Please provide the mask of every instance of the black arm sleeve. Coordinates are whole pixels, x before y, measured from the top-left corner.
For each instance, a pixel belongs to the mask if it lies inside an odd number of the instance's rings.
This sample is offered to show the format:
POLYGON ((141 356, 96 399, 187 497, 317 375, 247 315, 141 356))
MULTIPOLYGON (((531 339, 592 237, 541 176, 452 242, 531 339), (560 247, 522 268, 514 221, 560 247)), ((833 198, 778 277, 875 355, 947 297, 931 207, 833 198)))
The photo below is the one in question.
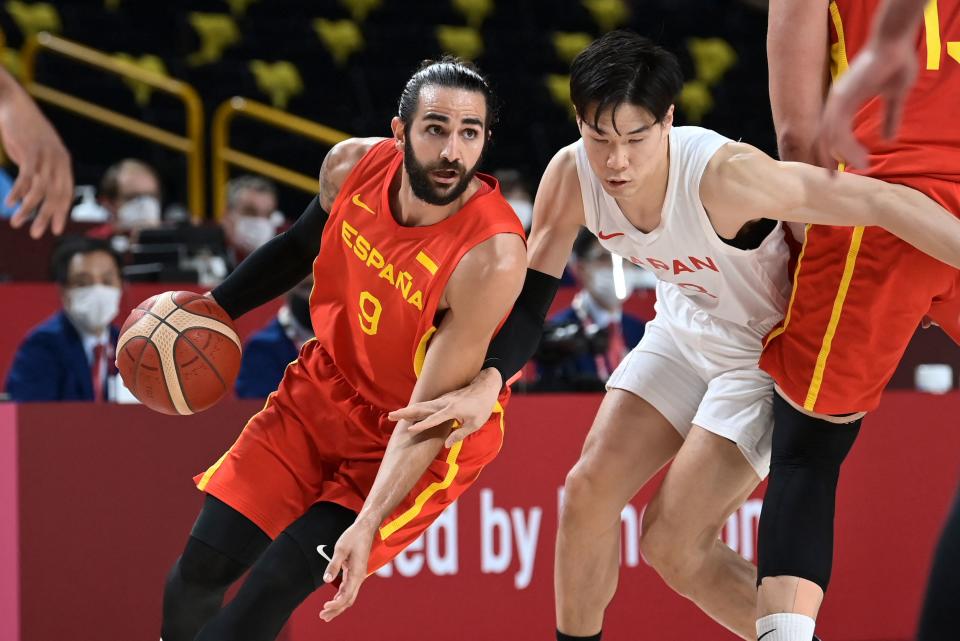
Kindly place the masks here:
POLYGON ((315 196, 304 212, 290 228, 272 239, 245 259, 212 293, 217 303, 234 319, 286 292, 309 274, 314 260, 319 252, 322 233, 329 215, 320 205, 319 198, 315 196))
POLYGON ((484 367, 493 367, 500 372, 504 383, 521 369, 535 353, 543 333, 543 328, 547 314, 560 286, 560 279, 532 269, 528 269, 522 289, 514 306, 500 330, 490 343, 484 367))

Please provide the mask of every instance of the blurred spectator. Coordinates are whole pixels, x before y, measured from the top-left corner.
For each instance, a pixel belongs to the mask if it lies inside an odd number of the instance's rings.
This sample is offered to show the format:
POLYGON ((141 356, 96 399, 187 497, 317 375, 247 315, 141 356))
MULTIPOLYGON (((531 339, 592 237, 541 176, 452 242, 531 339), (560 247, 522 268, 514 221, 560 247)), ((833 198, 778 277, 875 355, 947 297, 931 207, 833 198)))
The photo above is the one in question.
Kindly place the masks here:
POLYGON ((499 181, 502 194, 514 210, 520 220, 525 232, 529 232, 531 227, 533 212, 533 199, 525 181, 519 171, 515 169, 502 169, 494 173, 495 178, 499 181))
POLYGON ((17 206, 7 206, 5 200, 12 188, 14 183, 13 179, 5 169, 0 168, 0 218, 10 218, 17 210, 17 206))
POLYGON ((229 262, 233 268, 248 255, 274 237, 285 221, 283 215, 277 209, 277 194, 275 185, 267 179, 252 175, 242 175, 230 181, 227 187, 227 209, 221 222, 226 236, 229 262))
POLYGON ((151 166, 139 160, 133 159, 125 159, 109 167, 101 180, 98 197, 100 204, 106 211, 109 217, 106 223, 91 230, 87 235, 95 238, 110 239, 115 250, 122 253, 127 251, 131 242, 136 242, 138 233, 142 230, 160 227, 162 223, 161 212, 161 186, 159 176, 151 166))
POLYGON ((265 398, 278 387, 287 365, 296 358, 302 345, 314 336, 309 310, 309 297, 314 283, 311 275, 287 293, 286 302, 269 324, 251 337, 244 348, 240 370, 235 387, 238 398, 265 398))
POLYGON ((65 239, 54 253, 53 262, 54 275, 59 284, 63 309, 31 331, 18 349, 6 382, 6 390, 12 401, 113 400, 116 379, 115 357, 118 329, 111 324, 118 312, 121 293, 120 260, 106 240, 88 238, 65 239))
POLYGON ((622 312, 622 303, 632 292, 635 279, 625 277, 625 291, 622 299, 616 295, 611 257, 594 235, 584 228, 575 243, 573 257, 569 267, 581 289, 574 296, 571 306, 549 319, 541 345, 535 358, 539 380, 532 388, 544 391, 581 391, 602 389, 608 377, 626 355, 641 340, 644 330, 644 321, 622 312))

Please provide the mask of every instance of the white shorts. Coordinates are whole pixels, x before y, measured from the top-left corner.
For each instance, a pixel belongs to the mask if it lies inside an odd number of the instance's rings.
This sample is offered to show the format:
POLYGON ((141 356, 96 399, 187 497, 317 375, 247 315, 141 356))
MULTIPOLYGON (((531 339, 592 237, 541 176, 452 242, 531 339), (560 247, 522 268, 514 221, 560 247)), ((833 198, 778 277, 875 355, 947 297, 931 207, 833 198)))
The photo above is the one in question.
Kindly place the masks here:
POLYGON ((760 337, 747 330, 701 313, 694 327, 683 329, 658 317, 646 325, 644 337, 613 373, 607 383, 607 389, 623 389, 641 397, 655 407, 685 439, 693 424, 736 443, 761 480, 769 473, 773 420, 773 380, 757 366, 761 344, 760 337))

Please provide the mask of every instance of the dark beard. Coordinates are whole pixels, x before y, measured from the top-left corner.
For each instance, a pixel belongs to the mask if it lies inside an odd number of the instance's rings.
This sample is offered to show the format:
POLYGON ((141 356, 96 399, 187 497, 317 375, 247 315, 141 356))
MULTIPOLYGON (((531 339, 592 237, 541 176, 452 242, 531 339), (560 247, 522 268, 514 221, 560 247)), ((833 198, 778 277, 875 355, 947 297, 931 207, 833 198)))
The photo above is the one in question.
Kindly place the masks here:
POLYGON ((404 166, 410 181, 412 191, 417 198, 431 205, 438 206, 448 205, 460 197, 466 190, 481 164, 486 148, 486 144, 475 165, 467 172, 459 161, 451 163, 443 160, 427 165, 421 164, 417 159, 411 145, 409 136, 404 141, 404 166), (430 172, 438 170, 453 170, 463 176, 449 192, 443 193, 438 192, 430 176, 430 172))

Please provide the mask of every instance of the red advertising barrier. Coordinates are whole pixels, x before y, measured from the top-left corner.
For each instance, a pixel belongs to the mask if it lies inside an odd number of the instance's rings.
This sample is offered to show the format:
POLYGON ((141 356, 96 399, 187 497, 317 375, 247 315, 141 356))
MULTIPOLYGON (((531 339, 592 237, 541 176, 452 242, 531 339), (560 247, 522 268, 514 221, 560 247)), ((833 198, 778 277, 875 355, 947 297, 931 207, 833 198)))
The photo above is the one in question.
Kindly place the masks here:
MULTIPOLYGON (((163 577, 181 549, 202 500, 189 479, 227 449, 258 403, 229 402, 194 417, 165 417, 140 407, 84 404, 0 405, 0 572, 0 638, 25 641, 157 640, 163 577), (9 553, 19 537, 19 556, 9 553)), ((421 539, 363 587, 355 607, 328 625, 316 617, 330 590, 320 590, 299 609, 284 631, 288 641, 419 641, 441 639, 526 641, 553 637, 552 568, 559 491, 567 471, 576 458, 600 397, 596 396, 515 396, 508 409, 506 442, 500 457, 482 474, 476 485, 421 539)), ((960 472, 960 433, 952 418, 960 412, 960 394, 940 397, 892 392, 867 422, 844 470, 838 504, 835 574, 819 628, 830 641, 905 641, 911 638, 934 543, 960 472)), ((640 493, 623 512, 622 574, 618 593, 606 616, 605 638, 668 641, 734 638, 665 586, 639 555, 639 521, 653 487, 640 493)), ((747 558, 753 558, 760 501, 754 496, 729 522, 723 538, 747 558)))

